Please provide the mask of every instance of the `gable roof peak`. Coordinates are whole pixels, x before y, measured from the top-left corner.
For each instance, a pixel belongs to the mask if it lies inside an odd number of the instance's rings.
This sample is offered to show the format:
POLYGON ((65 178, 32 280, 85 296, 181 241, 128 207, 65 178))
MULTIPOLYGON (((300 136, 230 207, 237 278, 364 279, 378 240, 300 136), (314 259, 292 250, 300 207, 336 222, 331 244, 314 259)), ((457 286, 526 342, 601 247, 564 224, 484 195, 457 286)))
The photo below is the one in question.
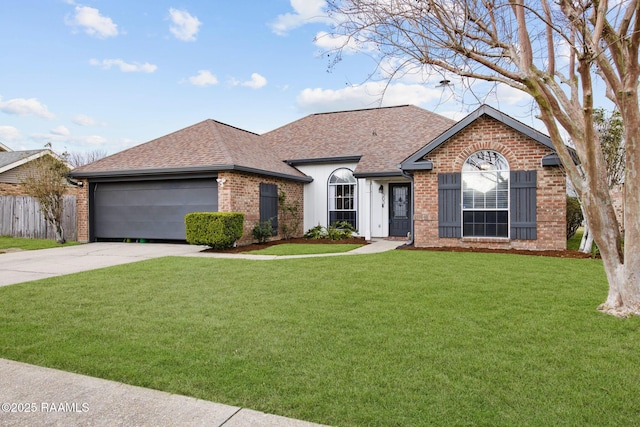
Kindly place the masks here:
POLYGON ((487 116, 529 137, 535 141, 549 148, 555 152, 556 151, 550 137, 537 130, 486 104, 482 104, 481 106, 472 112, 406 159, 401 164, 401 169, 406 170, 430 169, 434 165, 429 161, 424 159, 427 155, 445 143, 458 133, 469 126, 483 116, 487 116))

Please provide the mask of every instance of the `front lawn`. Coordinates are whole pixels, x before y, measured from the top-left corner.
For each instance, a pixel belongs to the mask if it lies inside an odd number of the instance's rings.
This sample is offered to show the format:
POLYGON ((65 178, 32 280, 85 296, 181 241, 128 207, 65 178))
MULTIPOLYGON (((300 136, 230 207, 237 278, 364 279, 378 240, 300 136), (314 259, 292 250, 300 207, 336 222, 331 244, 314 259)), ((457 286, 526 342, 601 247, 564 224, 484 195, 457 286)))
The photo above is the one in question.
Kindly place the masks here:
POLYGON ((0 253, 3 253, 7 249, 34 250, 51 248, 64 246, 77 245, 81 243, 73 241, 68 241, 62 245, 57 243, 55 240, 47 239, 20 238, 8 236, 0 236, 0 253))
POLYGON ((606 298, 605 275, 600 261, 495 254, 394 251, 380 254, 264 261, 169 257, 0 288, 0 357, 66 370, 281 415, 338 426, 478 425, 505 426, 578 425, 636 425, 639 416, 640 376, 640 318, 623 320, 603 315, 594 308, 606 298))

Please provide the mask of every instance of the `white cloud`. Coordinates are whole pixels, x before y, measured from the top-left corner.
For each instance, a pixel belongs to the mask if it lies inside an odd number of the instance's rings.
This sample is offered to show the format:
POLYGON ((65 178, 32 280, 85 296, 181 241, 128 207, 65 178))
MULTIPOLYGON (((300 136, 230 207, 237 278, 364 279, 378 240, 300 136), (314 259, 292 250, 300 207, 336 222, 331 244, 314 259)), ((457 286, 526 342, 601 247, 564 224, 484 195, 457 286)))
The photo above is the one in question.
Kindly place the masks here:
POLYGON ((340 49, 345 53, 354 53, 359 50, 367 51, 372 49, 366 49, 362 43, 359 47, 355 39, 342 35, 334 35, 325 31, 321 31, 316 34, 314 41, 315 45, 327 51, 330 51, 340 49))
POLYGON ((100 38, 116 37, 119 33, 118 26, 108 17, 101 15, 98 9, 86 6, 76 5, 75 10, 75 14, 71 17, 67 17, 66 22, 67 25, 75 27, 81 27, 86 34, 100 38))
POLYGON ((74 145, 90 145, 92 146, 105 144, 109 141, 102 136, 96 135, 72 135, 64 126, 60 126, 49 131, 49 133, 36 133, 29 135, 31 139, 44 142, 52 142, 57 144, 74 145))
POLYGON ((529 101, 532 99, 530 95, 522 91, 502 83, 498 83, 496 90, 496 98, 501 104, 505 103, 513 105, 529 101))
POLYGON ((70 131, 65 126, 61 125, 54 128, 50 130, 50 131, 52 135, 56 135, 66 137, 70 135, 70 131))
POLYGON ((156 71, 158 67, 156 65, 148 63, 141 64, 136 62, 132 63, 128 63, 120 59, 105 59, 101 61, 96 59, 92 59, 88 62, 94 66, 98 66, 104 69, 109 69, 114 66, 118 67, 122 72, 137 72, 152 73, 156 71))
POLYGON ((93 126, 97 124, 96 120, 93 118, 89 116, 82 114, 78 114, 72 118, 72 122, 75 124, 82 126, 93 126))
POLYGON ((0 126, 0 142, 3 141, 16 141, 20 139, 22 138, 18 129, 12 126, 0 126))
POLYGON ((55 117, 53 113, 49 112, 48 107, 40 102, 35 98, 23 99, 25 98, 14 98, 3 102, 0 96, 0 111, 9 114, 13 114, 23 116, 35 115, 44 118, 51 119, 55 117))
POLYGON ((305 112, 322 112, 396 105, 412 104, 416 105, 425 104, 440 98, 441 94, 440 90, 420 84, 407 84, 399 83, 386 86, 385 82, 369 82, 364 84, 351 86, 337 90, 317 88, 313 89, 309 88, 303 90, 298 96, 296 100, 298 107, 305 112))
POLYGON ((195 41, 196 39, 195 35, 199 32, 199 28, 202 24, 197 18, 186 11, 169 8, 170 20, 174 23, 170 27, 171 33, 178 39, 184 41, 195 41))
POLYGON ((217 77, 207 70, 200 70, 196 76, 192 76, 187 79, 188 83, 197 86, 205 87, 206 86, 217 85, 218 81, 217 77))
POLYGON ((327 4, 326 0, 290 0, 291 5, 295 12, 278 15, 275 21, 270 24, 271 29, 275 34, 283 36, 288 34, 289 31, 309 23, 319 22, 322 23, 327 23, 331 22, 326 12, 327 4))
POLYGON ((263 87, 267 85, 267 79, 261 75, 257 73, 252 73, 251 80, 246 81, 242 82, 232 78, 229 83, 234 86, 241 86, 248 87, 254 89, 258 89, 263 87))

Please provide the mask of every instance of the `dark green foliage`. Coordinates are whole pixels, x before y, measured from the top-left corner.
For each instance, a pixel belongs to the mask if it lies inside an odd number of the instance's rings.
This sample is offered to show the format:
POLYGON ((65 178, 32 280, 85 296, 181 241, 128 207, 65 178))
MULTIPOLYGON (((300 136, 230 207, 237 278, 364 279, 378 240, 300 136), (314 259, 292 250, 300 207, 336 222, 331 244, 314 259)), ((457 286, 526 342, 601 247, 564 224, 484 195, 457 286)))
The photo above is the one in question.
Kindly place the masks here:
POLYGON ((566 236, 568 241, 574 234, 581 225, 583 221, 583 216, 580 204, 578 198, 574 197, 567 196, 566 203, 567 203, 566 224, 566 236))
POLYGON ((316 226, 308 230, 303 236, 307 239, 322 239, 339 240, 351 238, 358 231, 351 224, 345 221, 338 221, 325 228, 319 224, 316 226))
POLYGON ((188 243, 198 245, 206 245, 216 249, 223 249, 231 247, 243 235, 244 213, 222 212, 196 212, 185 215, 186 235, 186 239, 188 243))
POLYGON ((259 243, 266 243, 274 234, 274 230, 270 219, 269 221, 257 222, 252 231, 252 235, 254 239, 259 243))
POLYGON ((331 240, 338 240, 351 238, 357 231, 351 224, 345 221, 339 221, 330 225, 327 229, 327 237, 331 240))
POLYGON ((310 229, 304 234, 304 238, 309 239, 318 239, 325 238, 326 236, 326 231, 324 227, 319 224, 314 227, 310 229))
POLYGON ((280 191, 278 197, 278 205, 280 213, 280 230, 284 239, 289 239, 296 236, 302 220, 299 201, 288 202, 286 194, 284 191, 280 191))

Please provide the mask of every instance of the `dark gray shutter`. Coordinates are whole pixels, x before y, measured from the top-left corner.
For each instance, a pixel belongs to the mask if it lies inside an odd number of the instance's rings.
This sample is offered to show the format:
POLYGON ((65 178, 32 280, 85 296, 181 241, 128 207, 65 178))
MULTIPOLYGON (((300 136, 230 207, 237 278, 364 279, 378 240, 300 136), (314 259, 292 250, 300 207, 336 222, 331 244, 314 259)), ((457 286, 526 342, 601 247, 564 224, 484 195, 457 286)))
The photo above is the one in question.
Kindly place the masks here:
POLYGON ((277 235, 278 225, 278 189, 276 184, 272 184, 260 183, 260 222, 270 221, 274 231, 274 235, 277 235))
POLYGON ((531 171, 512 171, 510 174, 510 180, 511 196, 510 201, 511 239, 516 239, 533 240, 537 239, 536 220, 536 201, 537 179, 536 170, 531 171))
POLYGON ((461 238, 461 173, 452 173, 450 174, 438 174, 438 219, 439 237, 444 238, 461 238))

